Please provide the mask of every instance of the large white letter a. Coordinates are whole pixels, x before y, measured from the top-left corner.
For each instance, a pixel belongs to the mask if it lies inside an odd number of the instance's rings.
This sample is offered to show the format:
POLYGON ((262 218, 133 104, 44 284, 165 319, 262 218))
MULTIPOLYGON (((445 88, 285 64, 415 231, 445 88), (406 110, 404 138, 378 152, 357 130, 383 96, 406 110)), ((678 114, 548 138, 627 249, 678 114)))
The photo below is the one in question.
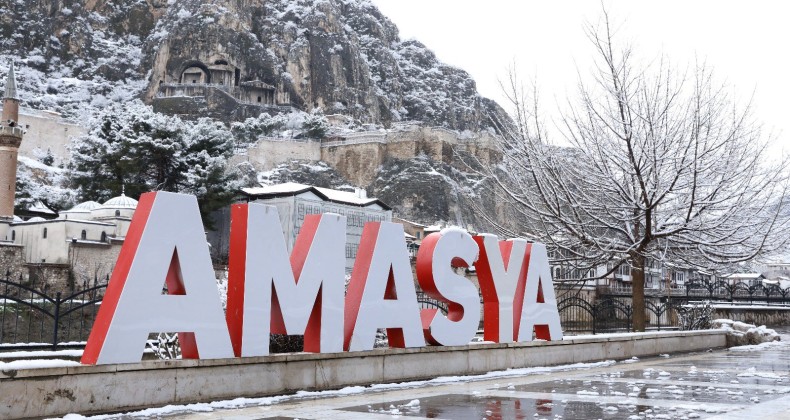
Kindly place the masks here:
POLYGON ((200 358, 229 358, 234 356, 220 300, 197 202, 194 196, 162 192, 144 194, 140 200, 85 349, 81 362, 87 364, 133 363, 140 362, 148 335, 153 332, 178 332, 184 358, 197 358, 199 353, 200 358), (162 286, 167 282, 169 295, 162 295, 162 286))

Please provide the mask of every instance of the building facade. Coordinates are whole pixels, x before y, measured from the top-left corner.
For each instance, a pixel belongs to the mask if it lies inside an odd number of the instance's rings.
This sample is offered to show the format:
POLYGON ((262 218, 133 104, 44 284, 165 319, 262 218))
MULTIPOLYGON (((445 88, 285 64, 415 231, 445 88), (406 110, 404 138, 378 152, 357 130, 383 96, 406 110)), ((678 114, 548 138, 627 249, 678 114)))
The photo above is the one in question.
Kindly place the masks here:
POLYGON ((296 238, 303 224, 306 215, 313 214, 334 213, 347 217, 347 233, 345 254, 346 258, 346 272, 350 273, 356 258, 364 224, 368 222, 392 222, 392 212, 389 206, 375 198, 367 198, 363 191, 348 192, 293 183, 286 183, 256 188, 248 188, 241 190, 248 202, 269 205, 277 207, 289 253, 293 248, 296 238))

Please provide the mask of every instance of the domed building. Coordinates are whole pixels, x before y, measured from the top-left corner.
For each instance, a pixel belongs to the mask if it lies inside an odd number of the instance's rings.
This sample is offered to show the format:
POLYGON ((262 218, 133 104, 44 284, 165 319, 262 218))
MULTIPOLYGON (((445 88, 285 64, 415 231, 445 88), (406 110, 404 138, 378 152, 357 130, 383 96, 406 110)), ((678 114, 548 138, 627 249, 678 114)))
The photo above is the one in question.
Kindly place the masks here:
POLYGON ((59 213, 57 218, 49 220, 37 217, 24 221, 15 217, 5 236, 5 245, 20 247, 25 265, 46 269, 48 278, 69 278, 77 285, 92 281, 96 277, 102 277, 111 273, 116 261, 138 203, 135 199, 122 194, 103 203, 87 201, 59 213))

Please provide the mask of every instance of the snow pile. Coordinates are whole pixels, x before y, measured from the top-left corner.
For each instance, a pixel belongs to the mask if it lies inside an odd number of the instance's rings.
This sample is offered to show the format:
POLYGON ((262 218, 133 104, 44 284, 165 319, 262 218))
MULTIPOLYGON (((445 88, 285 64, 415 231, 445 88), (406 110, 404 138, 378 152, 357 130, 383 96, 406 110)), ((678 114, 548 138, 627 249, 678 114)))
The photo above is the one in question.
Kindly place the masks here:
POLYGON ((729 347, 760 344, 769 342, 780 341, 780 336, 772 329, 767 328, 763 325, 759 327, 751 324, 747 324, 743 322, 726 319, 718 319, 711 322, 712 329, 724 329, 727 333, 727 346, 729 347))
POLYGON ((17 370, 31 369, 50 368, 56 368, 74 366, 80 366, 80 362, 58 359, 36 359, 32 360, 17 360, 9 362, 0 362, 0 371, 7 372, 17 370))

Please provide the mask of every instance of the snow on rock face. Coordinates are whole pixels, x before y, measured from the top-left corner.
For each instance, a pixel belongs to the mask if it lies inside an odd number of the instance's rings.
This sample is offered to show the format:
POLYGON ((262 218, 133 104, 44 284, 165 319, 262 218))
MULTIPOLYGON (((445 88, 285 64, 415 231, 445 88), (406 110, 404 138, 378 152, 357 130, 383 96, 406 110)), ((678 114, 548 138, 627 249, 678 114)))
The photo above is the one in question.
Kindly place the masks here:
MULTIPOLYGON (((293 104, 307 110, 320 106, 328 113, 339 113, 374 122, 387 124, 404 120, 422 120, 429 124, 461 130, 477 130, 487 127, 484 111, 500 112, 499 106, 477 94, 475 83, 465 71, 440 63, 433 53, 417 41, 401 41, 397 28, 369 0, 247 0, 235 2, 215 2, 207 0, 92 1, 88 2, 43 0, 35 2, 7 0, 9 17, 0 21, 0 51, 16 54, 20 92, 25 105, 40 109, 54 109, 71 118, 83 117, 85 112, 141 95, 150 100, 157 92, 160 81, 175 81, 191 61, 211 65, 221 60, 241 69, 241 81, 260 80, 288 93, 293 104)), ((4 74, 10 54, 0 54, 0 74, 4 74)))
POLYGON ((390 159, 377 171, 375 179, 368 189, 374 195, 393 208, 393 213, 407 219, 424 223, 433 223, 437 221, 445 221, 450 224, 482 232, 489 227, 487 223, 475 209, 479 206, 491 210, 500 222, 505 223, 518 220, 514 217, 507 217, 506 204, 496 199, 492 180, 483 178, 477 174, 462 171, 446 163, 436 161, 424 156, 419 156, 413 159, 390 159))
POLYGON ((314 162, 302 160, 294 160, 290 162, 281 164, 271 171, 262 172, 258 174, 258 181, 264 185, 271 185, 291 182, 319 187, 352 192, 354 191, 355 186, 351 185, 334 169, 324 162, 314 162))
POLYGON ((0 73, 5 75, 10 58, 16 62, 18 87, 23 105, 39 109, 53 109, 73 118, 84 116, 84 112, 95 107, 102 107, 108 102, 130 100, 144 88, 144 73, 140 67, 142 55, 142 41, 149 33, 159 12, 158 8, 150 8, 146 2, 111 2, 105 1, 81 2, 72 0, 30 2, 20 0, 4 2, 4 18, 0 22, 0 73))
POLYGON ((753 345, 757 345, 763 343, 767 343, 781 340, 779 335, 775 330, 767 328, 763 325, 757 326, 727 319, 719 319, 711 321, 711 327, 715 329, 724 329, 727 333, 727 347, 753 345))

